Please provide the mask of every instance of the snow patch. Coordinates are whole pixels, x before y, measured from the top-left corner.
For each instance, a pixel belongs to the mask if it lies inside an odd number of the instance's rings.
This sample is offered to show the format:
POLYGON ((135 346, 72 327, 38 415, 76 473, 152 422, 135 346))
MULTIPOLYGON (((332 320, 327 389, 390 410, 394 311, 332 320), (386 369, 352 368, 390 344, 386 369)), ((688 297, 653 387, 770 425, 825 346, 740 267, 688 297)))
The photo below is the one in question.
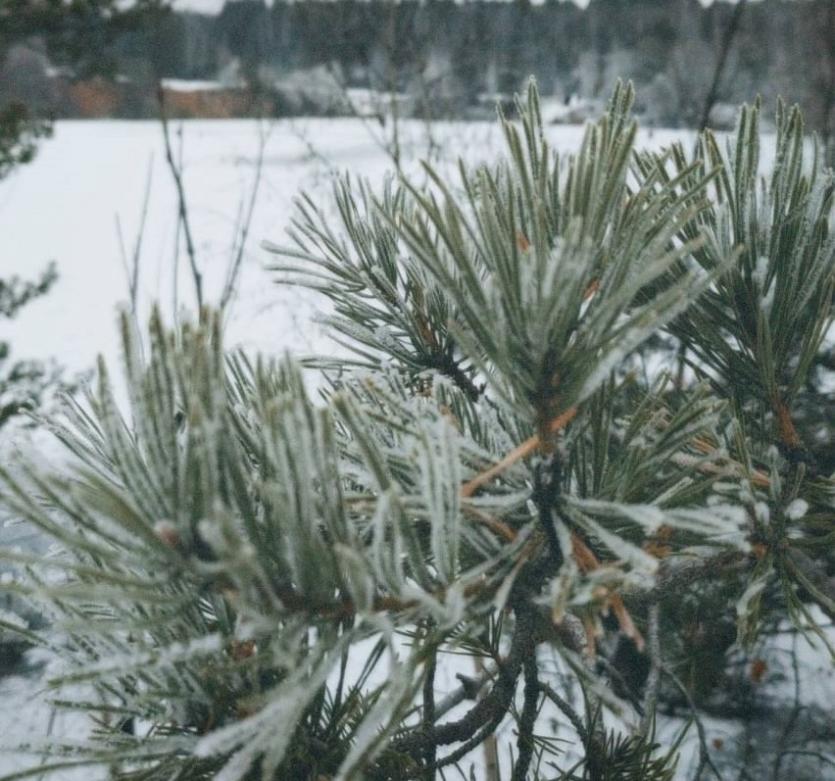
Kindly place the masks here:
POLYGON ((785 508, 785 516, 791 520, 797 520, 805 516, 809 508, 809 506, 807 502, 801 498, 796 498, 785 508))

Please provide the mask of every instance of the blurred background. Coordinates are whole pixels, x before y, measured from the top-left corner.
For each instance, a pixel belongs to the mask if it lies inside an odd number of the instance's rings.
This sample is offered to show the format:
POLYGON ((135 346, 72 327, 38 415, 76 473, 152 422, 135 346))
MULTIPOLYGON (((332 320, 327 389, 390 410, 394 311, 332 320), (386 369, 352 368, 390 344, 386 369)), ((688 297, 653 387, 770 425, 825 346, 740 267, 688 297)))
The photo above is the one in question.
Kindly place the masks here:
POLYGON ((556 122, 579 122, 596 111, 616 78, 633 79, 644 124, 667 127, 730 126, 735 105, 760 95, 768 105, 780 94, 802 105, 810 128, 830 142, 835 108, 835 2, 831 0, 769 0, 707 3, 699 0, 544 0, 463 0, 178 0, 172 6, 158 0, 141 0, 128 6, 108 0, 1 0, 0 40, 3 62, 0 78, 0 104, 23 103, 39 116, 145 118, 157 116, 160 81, 172 115, 187 117, 298 116, 384 116, 394 108, 402 117, 474 119, 492 118, 496 101, 505 102, 534 73, 556 122))

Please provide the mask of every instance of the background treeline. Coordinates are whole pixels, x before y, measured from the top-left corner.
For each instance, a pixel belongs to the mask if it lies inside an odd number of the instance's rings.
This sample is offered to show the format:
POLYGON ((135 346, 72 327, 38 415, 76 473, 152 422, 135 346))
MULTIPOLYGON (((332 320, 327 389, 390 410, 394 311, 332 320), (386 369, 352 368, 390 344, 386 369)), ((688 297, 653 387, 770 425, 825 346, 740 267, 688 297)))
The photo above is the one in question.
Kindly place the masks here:
MULTIPOLYGON (((112 48, 123 90, 133 84, 134 101, 119 111, 135 116, 153 111, 146 98, 154 93, 141 88, 159 78, 215 80, 232 89, 255 88, 270 99, 270 110, 276 113, 346 113, 358 106, 335 97, 340 88, 401 95, 404 112, 425 116, 480 116, 491 110, 496 98, 518 91, 527 75, 536 73, 544 95, 564 104, 600 100, 617 77, 631 78, 638 88, 639 110, 647 123, 666 126, 698 125, 736 6, 721 1, 704 8, 697 0, 591 0, 587 9, 556 0, 534 5, 527 0, 500 2, 437 0, 333 0, 275 1, 270 8, 263 0, 230 0, 217 16, 176 12, 161 13, 145 26, 119 36, 112 48)), ((761 94, 768 103, 779 93, 801 103, 811 126, 829 134, 835 94, 835 4, 830 0, 765 0, 747 3, 729 47, 712 121, 723 124, 722 103, 735 104, 761 94)), ((52 105, 61 114, 71 109, 52 105)))

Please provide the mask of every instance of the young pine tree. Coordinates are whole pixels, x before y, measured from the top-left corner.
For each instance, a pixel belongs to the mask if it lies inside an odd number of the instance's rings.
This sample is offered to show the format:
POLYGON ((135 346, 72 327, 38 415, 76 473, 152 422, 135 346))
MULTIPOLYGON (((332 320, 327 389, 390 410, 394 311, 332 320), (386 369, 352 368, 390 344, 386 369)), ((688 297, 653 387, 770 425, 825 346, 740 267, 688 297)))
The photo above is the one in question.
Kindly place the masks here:
POLYGON ((714 761, 699 717, 708 698, 727 678, 727 649, 750 649, 765 628, 785 623, 828 643, 823 616, 835 617, 831 544, 835 483, 805 430, 816 362, 831 323, 835 262, 832 173, 806 165, 800 115, 779 109, 774 170, 758 178, 758 107, 743 109, 738 133, 725 150, 706 132, 693 159, 679 146, 658 154, 637 151, 630 88, 617 87, 606 116, 588 128, 579 153, 561 157, 546 143, 533 85, 517 126, 502 119, 508 157, 494 166, 462 167, 455 182, 429 169, 427 187, 391 182, 380 195, 346 180, 336 187, 337 218, 303 197, 291 231, 293 247, 277 248, 276 278, 320 291, 332 304, 328 323, 348 357, 306 361, 321 372, 321 399, 309 396, 298 362, 257 360, 224 351, 219 317, 206 311, 198 324, 171 334, 154 314, 147 344, 123 321, 129 411, 118 409, 106 366, 100 365, 97 390, 51 425, 73 458, 59 473, 25 462, 0 471, 3 504, 53 538, 60 551, 43 561, 4 551, 26 574, 2 586, 50 608, 52 631, 29 638, 53 648, 65 665, 50 682, 56 706, 90 713, 90 736, 32 744, 33 775, 79 765, 99 766, 118 779, 282 780, 452 778, 565 779, 673 779, 680 747, 698 741, 699 774, 714 761), (658 356, 673 356, 671 366, 654 371, 658 356), (684 719, 666 715, 683 698, 684 719))

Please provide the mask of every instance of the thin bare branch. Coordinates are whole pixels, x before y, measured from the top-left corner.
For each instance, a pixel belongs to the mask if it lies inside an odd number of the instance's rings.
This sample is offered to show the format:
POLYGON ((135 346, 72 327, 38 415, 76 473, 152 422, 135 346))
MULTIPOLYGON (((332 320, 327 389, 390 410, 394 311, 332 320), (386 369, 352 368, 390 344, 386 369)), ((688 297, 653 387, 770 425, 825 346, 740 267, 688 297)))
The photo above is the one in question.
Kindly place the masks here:
POLYGON ((265 150, 270 133, 259 124, 259 139, 253 180, 246 211, 236 243, 236 248, 232 262, 229 268, 220 299, 219 308, 225 311, 235 292, 241 269, 244 254, 262 179, 265 150))
MULTIPOLYGON (((160 82, 157 92, 160 111, 160 118, 163 132, 166 160, 176 188, 178 200, 178 221, 182 226, 194 287, 197 306, 200 311, 203 307, 203 278, 197 262, 196 250, 192 235, 186 194, 182 176, 182 160, 179 164, 175 161, 171 143, 169 125, 166 111, 164 90, 160 82)), ((178 133, 182 134, 182 127, 178 133)))
POLYGON ((738 32, 744 9, 745 10, 746 0, 738 0, 724 33, 710 86, 704 102, 698 126, 700 130, 707 128, 712 110, 718 99, 719 90, 729 54, 735 37, 738 32))
POLYGON ((139 277, 141 254, 152 188, 154 156, 151 152, 148 164, 145 186, 139 224, 133 249, 131 273, 129 278, 131 307, 134 314, 137 310, 139 277))
POLYGON ((699 741, 699 762, 693 781, 699 781, 705 767, 710 768, 718 780, 722 781, 722 777, 712 760, 710 756, 705 729, 699 715, 698 709, 689 690, 672 670, 662 663, 661 670, 667 674, 685 698, 692 715, 693 721, 696 727, 699 741))

